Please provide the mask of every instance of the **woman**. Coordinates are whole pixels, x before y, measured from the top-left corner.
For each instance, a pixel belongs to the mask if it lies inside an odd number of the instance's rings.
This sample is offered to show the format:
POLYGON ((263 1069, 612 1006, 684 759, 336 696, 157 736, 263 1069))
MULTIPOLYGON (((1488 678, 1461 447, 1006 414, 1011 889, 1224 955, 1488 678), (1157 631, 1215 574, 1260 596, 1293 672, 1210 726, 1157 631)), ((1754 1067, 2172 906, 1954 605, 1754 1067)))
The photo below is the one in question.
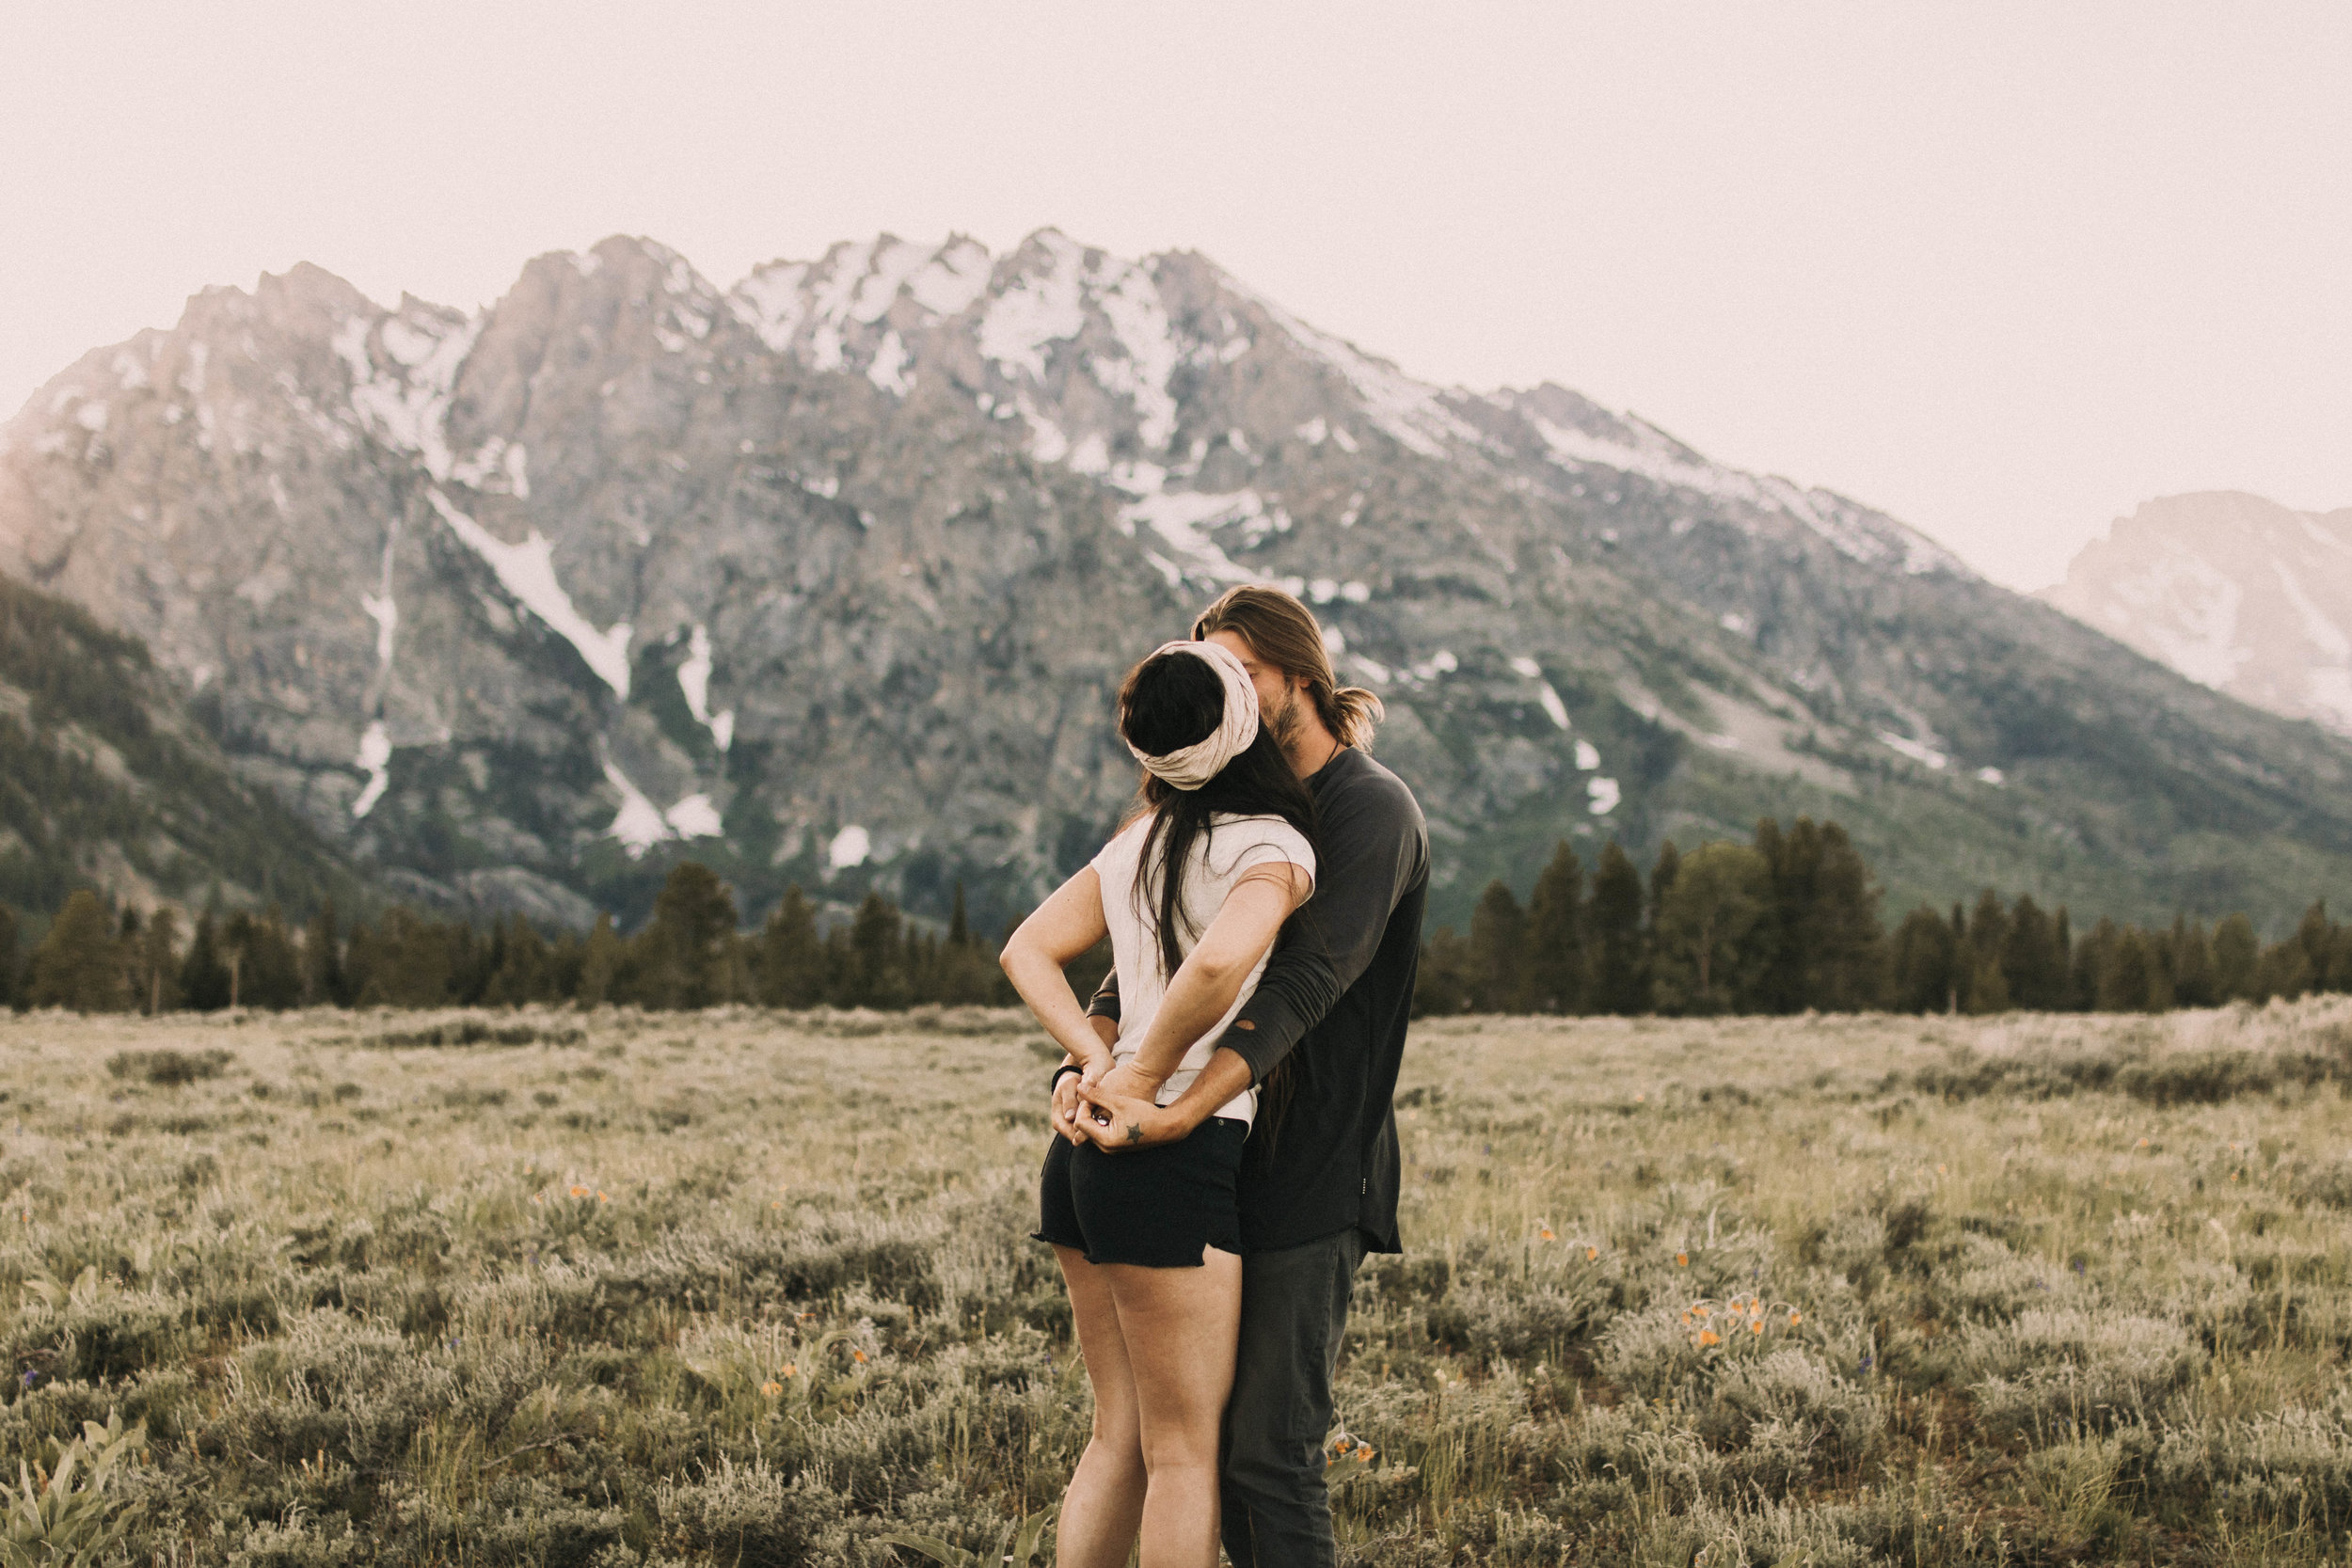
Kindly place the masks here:
POLYGON ((1146 771, 1136 809, 1114 839, 1011 936, 1001 958, 1008 976, 1069 1057, 1056 1075, 1057 1132, 1041 1174, 1040 1239, 1054 1245, 1065 1276, 1096 1407, 1091 1437, 1066 1495, 1058 1524, 1059 1561, 1068 1568, 1121 1568, 1141 1532, 1141 1568, 1212 1568, 1218 1559, 1218 1429, 1232 1380, 1241 1285, 1235 1175, 1258 1097, 1247 1090, 1182 1141, 1123 1152, 1099 1147, 1074 1127, 1086 1092, 1099 1087, 1169 1104, 1193 1079, 1259 979, 1277 932, 1313 890, 1313 801, 1260 721, 1257 694, 1239 658, 1214 642, 1166 643, 1127 675, 1120 693, 1120 731, 1146 771), (1109 935, 1123 1005, 1115 1043, 1097 1036, 1062 968, 1109 935))

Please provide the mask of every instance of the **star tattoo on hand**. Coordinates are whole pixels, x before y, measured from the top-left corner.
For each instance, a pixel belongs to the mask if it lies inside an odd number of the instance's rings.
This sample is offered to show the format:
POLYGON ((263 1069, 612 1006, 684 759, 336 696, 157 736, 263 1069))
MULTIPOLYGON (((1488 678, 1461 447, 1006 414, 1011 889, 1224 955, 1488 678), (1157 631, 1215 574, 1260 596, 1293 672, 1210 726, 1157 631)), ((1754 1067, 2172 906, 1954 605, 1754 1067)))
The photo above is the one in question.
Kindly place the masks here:
POLYGON ((1126 1142, 1132 1145, 1140 1143, 1144 1137, 1139 1122, 1130 1120, 1126 1130, 1126 1142))

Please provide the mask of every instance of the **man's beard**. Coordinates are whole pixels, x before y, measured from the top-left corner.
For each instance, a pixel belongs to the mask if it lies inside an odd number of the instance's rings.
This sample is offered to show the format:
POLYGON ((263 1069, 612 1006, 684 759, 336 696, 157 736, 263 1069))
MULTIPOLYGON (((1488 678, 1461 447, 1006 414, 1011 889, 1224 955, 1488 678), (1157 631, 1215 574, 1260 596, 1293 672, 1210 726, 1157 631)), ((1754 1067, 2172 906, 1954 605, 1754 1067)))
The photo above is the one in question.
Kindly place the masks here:
POLYGON ((1287 750, 1304 728, 1304 716, 1300 710, 1299 694, 1295 687, 1286 685, 1281 702, 1271 711, 1263 715, 1264 727, 1279 747, 1287 750))

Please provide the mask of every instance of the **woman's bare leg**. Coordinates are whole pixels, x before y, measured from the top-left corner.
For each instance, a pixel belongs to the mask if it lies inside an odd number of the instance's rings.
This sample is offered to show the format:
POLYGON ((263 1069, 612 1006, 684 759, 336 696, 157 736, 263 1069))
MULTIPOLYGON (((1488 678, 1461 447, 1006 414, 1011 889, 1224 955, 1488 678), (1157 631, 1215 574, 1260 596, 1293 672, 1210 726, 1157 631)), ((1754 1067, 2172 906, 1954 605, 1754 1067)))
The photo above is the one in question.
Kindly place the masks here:
POLYGON ((1089 1264, 1079 1250, 1057 1245, 1057 1251, 1072 1302, 1074 1323, 1093 1395, 1092 1433, 1064 1497, 1057 1527, 1057 1560, 1062 1568, 1124 1568, 1144 1517, 1147 1481, 1137 1414, 1136 1391, 1107 1267, 1089 1264))
POLYGON ((1105 1264, 1098 1272, 1109 1275, 1135 1392, 1142 1461, 1149 1481, 1142 1513, 1141 1568, 1215 1568, 1219 1557, 1219 1427, 1232 1382, 1239 1323, 1241 1259, 1208 1247, 1202 1268, 1159 1268, 1105 1264))

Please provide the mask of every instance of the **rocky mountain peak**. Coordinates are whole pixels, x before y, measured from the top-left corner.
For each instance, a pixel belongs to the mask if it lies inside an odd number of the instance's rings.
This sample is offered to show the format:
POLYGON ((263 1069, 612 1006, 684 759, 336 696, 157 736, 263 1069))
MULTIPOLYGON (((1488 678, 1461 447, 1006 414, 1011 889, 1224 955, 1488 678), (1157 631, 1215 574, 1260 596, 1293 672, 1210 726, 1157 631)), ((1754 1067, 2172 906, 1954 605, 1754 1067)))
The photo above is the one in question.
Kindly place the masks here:
MULTIPOLYGON (((2336 780, 2352 756, 2268 729, 2045 610, 1993 589, 1900 522, 1829 490, 1729 467, 1646 422, 1554 385, 1488 393, 1437 388, 1295 316, 1196 252, 1128 260, 1047 229, 998 255, 967 237, 849 241, 717 287, 667 246, 628 236, 532 260, 496 304, 470 313, 407 297, 387 309, 314 267, 196 298, 177 326, 85 356, 0 433, 0 562, 147 641, 237 765, 411 895, 506 903, 564 920, 648 895, 667 857, 690 852, 721 863, 755 909, 792 879, 845 894, 878 883, 924 911, 965 880, 979 910, 1012 911, 1092 850, 1134 788, 1107 706, 1119 671, 1232 581, 1279 581, 1318 606, 1340 673, 1388 702, 1379 752, 1420 788, 1442 849, 1440 909, 1550 844, 1742 832, 1762 809, 1845 816, 1898 887, 1946 896, 1953 867, 1905 824, 1960 817, 2006 825, 1965 876, 2056 895, 2036 833, 2061 832, 2145 879, 2163 876, 2160 830, 2110 804, 2227 750, 2257 779, 2336 780), (2114 777, 2084 786, 2085 734, 2136 714, 2129 735, 2091 747, 2114 777), (2020 684, 2024 665, 2070 671, 2062 698, 2020 684)), ((2287 807, 2250 783, 2207 812, 2268 825, 2287 807)))
POLYGON ((2197 682, 2290 718, 2309 719, 2342 734, 2352 734, 2352 507, 2326 514, 2299 512, 2253 495, 2224 491, 2179 495, 2146 502, 2077 554, 2062 583, 2042 593, 2043 599, 2197 682))

